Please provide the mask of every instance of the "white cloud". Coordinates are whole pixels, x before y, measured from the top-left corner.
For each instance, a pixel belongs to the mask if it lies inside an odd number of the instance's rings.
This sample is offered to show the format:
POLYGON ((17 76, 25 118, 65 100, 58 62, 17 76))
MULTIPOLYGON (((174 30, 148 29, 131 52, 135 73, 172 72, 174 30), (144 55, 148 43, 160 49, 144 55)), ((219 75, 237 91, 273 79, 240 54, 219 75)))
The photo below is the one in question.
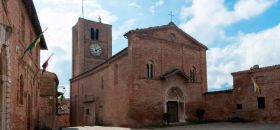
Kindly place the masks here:
POLYGON ((253 66, 253 65, 258 64, 262 67, 276 64, 280 64, 279 58, 280 56, 279 49, 280 51, 280 43, 279 45, 280 37, 280 23, 278 25, 272 28, 256 33, 244 34, 240 34, 242 35, 236 37, 236 42, 232 44, 228 45, 223 48, 213 48, 208 51, 208 77, 209 87, 216 88, 220 88, 222 84, 227 83, 232 84, 232 77, 230 73, 242 70, 246 70, 253 66))
POLYGON ((193 0, 189 7, 182 7, 180 18, 183 23, 179 25, 183 30, 195 37, 203 43, 210 46, 221 41, 225 42, 227 45, 221 48, 211 48, 207 53, 208 85, 209 88, 221 88, 223 84, 228 84, 232 85, 232 78, 231 73, 236 71, 245 70, 256 64, 263 66, 279 64, 278 60, 280 56, 277 52, 280 48, 280 44, 275 42, 280 41, 280 25, 273 28, 262 31, 262 32, 246 34, 241 33, 236 36, 225 36, 225 28, 242 20, 246 20, 259 15, 266 11, 270 7, 278 1, 276 0, 238 0, 230 11, 225 5, 224 0, 193 0))
POLYGON ((151 6, 149 10, 152 14, 153 16, 155 13, 155 9, 160 6, 164 4, 164 0, 158 0, 155 4, 151 6))
POLYGON ((141 8, 142 7, 138 4, 134 2, 132 2, 128 4, 128 6, 137 8, 141 8))
POLYGON ((234 23, 257 16, 265 11, 275 3, 278 1, 276 0, 239 0, 234 6, 234 11, 229 11, 224 4, 224 0, 196 0, 192 2, 191 7, 183 7, 181 10, 181 20, 184 22, 180 26, 183 30, 198 38, 201 41, 206 44, 212 44, 217 39, 227 40, 224 32, 224 28, 229 26, 234 23))
POLYGON ((130 19, 126 21, 119 26, 116 26, 116 28, 113 28, 112 32, 113 34, 113 43, 115 43, 114 41, 115 41, 120 38, 121 38, 122 34, 123 35, 130 30, 131 30, 131 29, 134 25, 136 21, 136 19, 130 19))

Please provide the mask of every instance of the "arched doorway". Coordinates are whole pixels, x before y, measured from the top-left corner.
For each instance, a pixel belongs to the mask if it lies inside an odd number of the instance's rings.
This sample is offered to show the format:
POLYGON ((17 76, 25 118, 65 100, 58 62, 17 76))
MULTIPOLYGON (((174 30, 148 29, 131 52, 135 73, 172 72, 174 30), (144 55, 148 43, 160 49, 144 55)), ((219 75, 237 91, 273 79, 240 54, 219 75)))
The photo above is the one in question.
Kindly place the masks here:
POLYGON ((185 100, 184 95, 182 91, 179 87, 171 87, 167 92, 166 96, 165 111, 166 112, 170 113, 170 121, 171 123, 180 122, 185 122, 185 100))

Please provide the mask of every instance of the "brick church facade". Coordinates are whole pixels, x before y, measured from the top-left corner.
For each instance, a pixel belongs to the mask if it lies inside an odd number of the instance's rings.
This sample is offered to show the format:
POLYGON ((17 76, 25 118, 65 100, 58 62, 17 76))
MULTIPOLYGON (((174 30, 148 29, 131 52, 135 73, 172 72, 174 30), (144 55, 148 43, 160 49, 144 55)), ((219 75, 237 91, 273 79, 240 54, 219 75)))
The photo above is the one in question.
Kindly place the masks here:
POLYGON ((194 113, 195 109, 202 106, 203 95, 207 90, 206 67, 206 53, 207 47, 196 40, 178 28, 175 24, 171 23, 162 26, 132 30, 124 35, 128 40, 128 47, 113 56, 111 55, 112 51, 112 29, 111 25, 95 22, 80 18, 78 22, 73 28, 73 77, 71 80, 71 115, 70 119, 72 125, 102 125, 125 126, 139 127, 145 125, 158 124, 162 123, 162 117, 163 113, 167 112, 171 113, 171 122, 183 122, 188 118, 194 118, 194 113))
POLYGON ((77 23, 73 28, 73 78, 69 81, 71 82, 70 103, 70 122, 72 126, 87 125, 102 125, 117 126, 140 127, 163 123, 163 114, 167 112, 171 114, 170 122, 184 122, 187 120, 197 120, 196 113, 197 108, 201 108, 205 110, 205 114, 203 118, 206 120, 217 120, 222 121, 238 119, 262 122, 280 122, 280 98, 279 94, 280 90, 280 66, 278 65, 260 68, 256 67, 243 71, 232 73, 233 79, 233 89, 213 92, 207 92, 206 61, 206 55, 207 47, 196 40, 181 30, 172 22, 167 25, 160 26, 141 29, 132 30, 124 35, 128 42, 128 47, 113 56, 111 55, 112 51, 112 26, 100 22, 96 22, 80 18, 77 23), (254 92, 254 85, 252 79, 261 87, 261 93, 254 92))

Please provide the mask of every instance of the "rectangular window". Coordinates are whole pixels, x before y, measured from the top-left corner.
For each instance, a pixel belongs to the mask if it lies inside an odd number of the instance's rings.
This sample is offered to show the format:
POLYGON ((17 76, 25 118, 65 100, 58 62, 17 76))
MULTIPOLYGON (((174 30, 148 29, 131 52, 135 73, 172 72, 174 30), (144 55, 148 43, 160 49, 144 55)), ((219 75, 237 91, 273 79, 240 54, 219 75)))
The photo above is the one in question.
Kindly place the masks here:
POLYGON ((104 84, 103 75, 101 78, 101 88, 104 89, 104 84))
POLYGON ((147 77, 149 80, 150 75, 149 64, 147 64, 147 77))
POLYGON ((258 108, 260 109, 264 109, 265 107, 265 98, 263 97, 259 97, 257 98, 258 104, 258 108))
POLYGON ((89 109, 86 109, 86 114, 89 115, 90 115, 90 113, 89 109))
POLYGON ((95 40, 95 32, 94 28, 91 28, 91 40, 95 40))
POLYGON ((242 109, 242 104, 237 104, 237 109, 242 109))
POLYGON ((94 39, 99 40, 99 29, 96 29, 96 38, 94 39))
POLYGON ((149 79, 153 79, 153 64, 149 63, 147 65, 147 78, 149 79))

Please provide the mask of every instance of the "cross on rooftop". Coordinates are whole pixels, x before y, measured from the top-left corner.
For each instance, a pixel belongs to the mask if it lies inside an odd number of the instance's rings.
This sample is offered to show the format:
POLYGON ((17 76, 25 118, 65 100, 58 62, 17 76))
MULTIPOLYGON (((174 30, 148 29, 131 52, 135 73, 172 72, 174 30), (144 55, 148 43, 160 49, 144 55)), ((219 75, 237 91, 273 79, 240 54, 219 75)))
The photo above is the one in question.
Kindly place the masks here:
POLYGON ((173 17, 175 16, 172 12, 172 10, 168 15, 170 16, 171 20, 172 23, 173 21, 173 17))

